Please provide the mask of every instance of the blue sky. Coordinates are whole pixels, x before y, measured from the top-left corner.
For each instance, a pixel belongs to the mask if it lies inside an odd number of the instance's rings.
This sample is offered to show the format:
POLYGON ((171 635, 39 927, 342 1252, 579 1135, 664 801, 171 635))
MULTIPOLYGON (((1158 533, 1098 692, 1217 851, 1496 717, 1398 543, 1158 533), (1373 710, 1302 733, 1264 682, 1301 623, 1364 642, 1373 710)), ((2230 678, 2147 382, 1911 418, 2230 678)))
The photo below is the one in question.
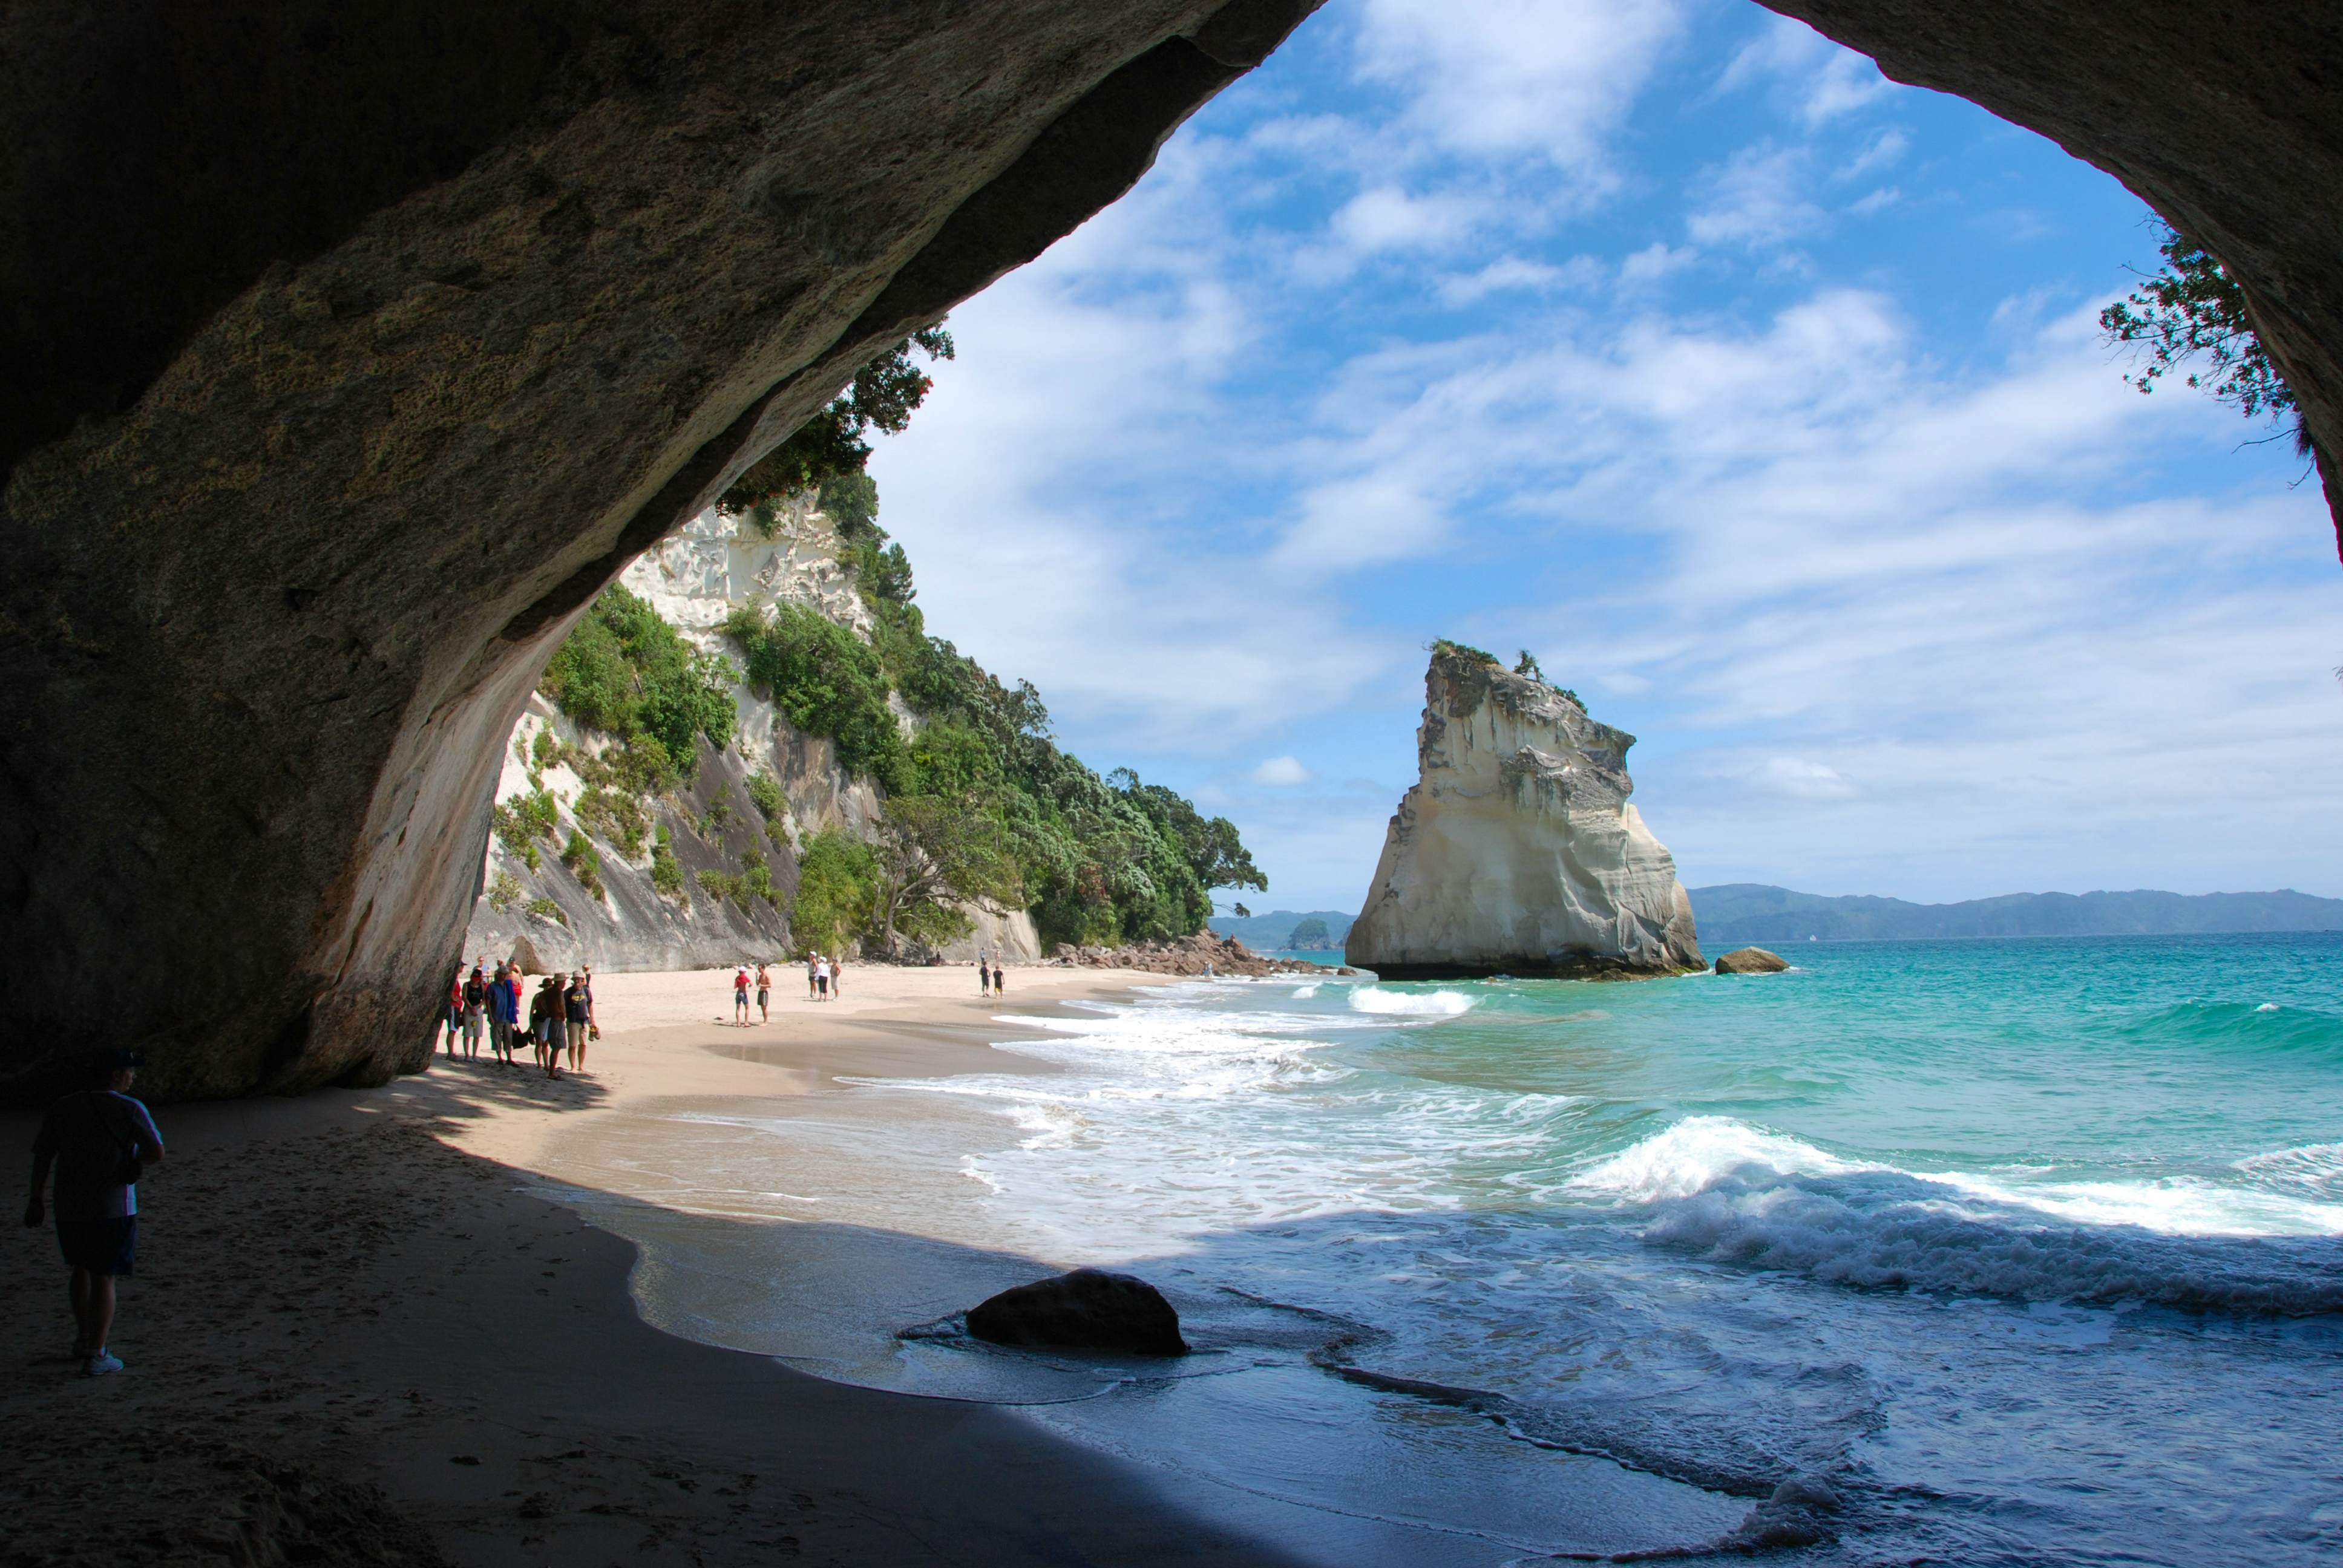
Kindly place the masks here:
POLYGON ((1356 908, 1413 757, 1425 644, 1440 636, 1537 657, 1601 719, 1634 732, 1638 804, 1692 886, 1737 879, 1926 900, 2091 888, 2342 890, 2343 581, 2322 502, 2287 445, 2184 387, 2139 397, 2096 333, 2096 309, 2156 259, 2145 206, 2109 177, 1964 102, 1886 83, 1867 62, 1749 4, 1333 0, 1280 54, 1195 116, 1131 196, 953 315, 960 353, 913 423, 874 457, 886 524, 910 550, 931 629, 1045 694, 1066 745, 1101 770, 1127 764, 1236 820, 1272 883, 1256 908, 1356 908))

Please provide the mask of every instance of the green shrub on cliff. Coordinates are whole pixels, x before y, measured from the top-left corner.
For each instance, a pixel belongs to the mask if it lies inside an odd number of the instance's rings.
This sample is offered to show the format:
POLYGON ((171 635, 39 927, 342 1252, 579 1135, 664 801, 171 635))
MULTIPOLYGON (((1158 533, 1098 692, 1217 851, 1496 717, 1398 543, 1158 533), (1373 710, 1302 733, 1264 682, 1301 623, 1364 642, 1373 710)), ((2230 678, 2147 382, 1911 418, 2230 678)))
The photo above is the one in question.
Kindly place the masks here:
POLYGON ((637 766, 668 781, 690 777, 700 736, 719 749, 730 740, 738 715, 729 687, 734 673, 723 660, 698 653, 648 603, 618 584, 606 588, 548 666, 539 687, 574 719, 638 748, 657 748, 657 756, 637 766))
POLYGON ((909 756, 894 713, 886 701, 890 682, 878 653, 847 628, 801 606, 779 605, 766 614, 746 607, 734 610, 724 628, 743 648, 748 679, 799 729, 833 739, 840 764, 852 772, 873 777, 890 790, 900 790, 910 782, 909 756))

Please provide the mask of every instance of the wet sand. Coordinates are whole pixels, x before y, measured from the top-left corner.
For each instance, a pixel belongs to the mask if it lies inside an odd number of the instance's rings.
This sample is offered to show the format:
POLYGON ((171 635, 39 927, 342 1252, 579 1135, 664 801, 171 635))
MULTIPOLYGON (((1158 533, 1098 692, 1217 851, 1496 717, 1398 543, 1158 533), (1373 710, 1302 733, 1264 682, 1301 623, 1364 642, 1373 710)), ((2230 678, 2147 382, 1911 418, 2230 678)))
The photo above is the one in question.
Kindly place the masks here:
MULTIPOLYGON (((554 1081, 524 1068, 447 1063, 381 1089, 159 1110, 171 1156, 143 1182, 139 1273, 126 1284, 113 1346, 129 1370, 103 1381, 80 1379, 64 1352, 72 1335, 52 1233, 11 1227, 0 1327, 10 1504, 0 1563, 28 1564, 324 1562, 396 1563, 1276 1563, 1276 1552, 1182 1508, 1148 1474, 984 1405, 905 1397, 815 1380, 763 1357, 696 1343, 646 1326, 628 1292, 634 1247, 528 1191, 547 1149, 588 1147, 601 1118, 657 1098, 795 1096, 846 1073, 923 1074, 1004 1068, 981 1041, 1001 1003, 976 998, 972 970, 850 970, 845 1000, 816 1005, 781 986, 770 1026, 732 1026, 728 973, 603 977, 587 1073, 554 1081)), ((1117 993, 1160 976, 1011 970, 1009 1007, 1117 993)), ((35 1119, 19 1111, 0 1116, 0 1135, 25 1149, 35 1119)))

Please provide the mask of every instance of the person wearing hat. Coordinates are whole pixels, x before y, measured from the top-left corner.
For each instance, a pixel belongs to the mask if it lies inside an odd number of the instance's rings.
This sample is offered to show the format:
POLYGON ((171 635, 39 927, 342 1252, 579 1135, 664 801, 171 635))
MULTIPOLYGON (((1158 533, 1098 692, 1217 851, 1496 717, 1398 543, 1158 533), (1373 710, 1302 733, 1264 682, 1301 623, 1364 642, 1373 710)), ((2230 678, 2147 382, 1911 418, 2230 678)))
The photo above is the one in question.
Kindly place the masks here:
POLYGON ((74 1354, 88 1377, 122 1371, 123 1362, 110 1353, 106 1343, 116 1308, 116 1279, 134 1273, 137 1207, 136 1185, 143 1165, 163 1160, 166 1149, 146 1106, 127 1092, 143 1060, 131 1051, 109 1050, 94 1059, 89 1087, 58 1101, 48 1110, 35 1140, 31 1190, 24 1223, 35 1229, 44 1222, 44 1193, 55 1167, 55 1223, 61 1252, 71 1271, 69 1293, 77 1331, 74 1354))

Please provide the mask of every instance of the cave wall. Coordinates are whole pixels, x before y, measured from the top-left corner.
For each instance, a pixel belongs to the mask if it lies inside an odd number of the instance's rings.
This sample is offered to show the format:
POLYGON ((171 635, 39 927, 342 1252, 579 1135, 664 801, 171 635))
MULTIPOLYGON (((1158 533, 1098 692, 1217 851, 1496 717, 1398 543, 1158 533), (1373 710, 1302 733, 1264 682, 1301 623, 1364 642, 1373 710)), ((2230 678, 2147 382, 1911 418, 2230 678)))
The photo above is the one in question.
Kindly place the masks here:
MULTIPOLYGON (((417 0, 12 0, 0 25, 0 1093, 41 1093, 96 1045, 141 1046, 163 1098, 378 1081, 419 1061, 434 1001, 477 890, 500 747, 549 652, 598 588, 829 397, 861 359, 1038 252, 1130 186, 1184 116, 1276 45, 1317 0, 805 0, 801 3, 417 0)), ((1967 95, 2106 167, 2220 253, 2240 277, 2326 452, 2343 450, 2343 176, 2335 11, 2298 0, 2203 14, 2172 0, 1780 0, 1900 78, 1967 95)))
POLYGON ((146 1049, 150 1089, 166 1098, 377 1081, 420 1061, 431 1009, 476 893, 500 748, 550 650, 601 586, 831 394, 869 354, 1029 257, 1130 186, 1183 117, 1282 38, 1308 0, 659 5, 643 0, 499 7, 388 0, 122 5, 20 0, 0 15, 0 246, 13 451, 0 532, 0 1091, 41 1092, 100 1043, 146 1049))

